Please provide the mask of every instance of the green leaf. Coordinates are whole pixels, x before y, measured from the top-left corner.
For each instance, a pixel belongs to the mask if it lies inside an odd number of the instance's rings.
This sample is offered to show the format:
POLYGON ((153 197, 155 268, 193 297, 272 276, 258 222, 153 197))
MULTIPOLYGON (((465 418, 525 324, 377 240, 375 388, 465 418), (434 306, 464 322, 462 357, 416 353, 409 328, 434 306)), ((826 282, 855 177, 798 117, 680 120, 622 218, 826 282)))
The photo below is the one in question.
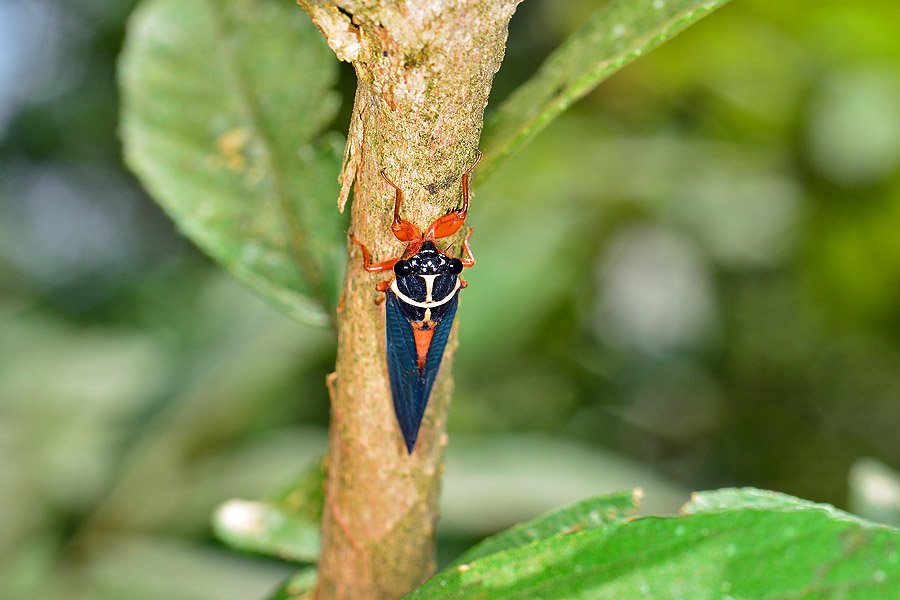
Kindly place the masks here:
POLYGON ((326 474, 323 458, 314 462, 312 466, 299 477, 294 483, 289 486, 276 498, 276 502, 292 514, 318 523, 322 517, 324 502, 324 482, 326 474))
POLYGON ((506 550, 445 570, 406 597, 413 599, 617 598, 773 598, 838 598, 863 600, 900 597, 900 530, 866 522, 834 510, 777 496, 744 492, 736 495, 733 491, 705 494, 714 510, 670 518, 651 517, 613 522, 604 527, 557 535, 506 550), (755 508, 727 508, 729 495, 738 505, 749 504, 755 508))
POLYGON ((123 108, 121 130, 126 160, 155 199, 198 246, 284 312, 306 322, 327 323, 336 304, 344 255, 343 223, 331 207, 338 191, 336 178, 340 167, 342 140, 338 137, 319 138, 320 132, 335 116, 339 98, 332 89, 337 75, 336 61, 314 27, 294 4, 271 0, 146 0, 132 16, 120 65, 123 108))
POLYGON ((217 537, 232 547, 239 550, 259 553, 297 562, 313 562, 318 558, 320 547, 319 523, 294 514, 282 507, 269 503, 257 501, 231 500, 220 506, 213 517, 213 528, 217 537))
POLYGON ((840 518, 858 519, 853 515, 839 510, 830 505, 816 503, 798 498, 782 493, 752 488, 728 488, 719 490, 693 493, 691 499, 681 510, 686 514, 694 514, 733 509, 760 509, 783 510, 788 511, 802 509, 816 509, 829 512, 840 518))
POLYGON ((476 182, 481 183, 509 156, 538 133, 569 106, 615 72, 662 43, 729 0, 613 0, 596 11, 579 31, 573 34, 547 58, 535 75, 511 94, 488 118, 485 124, 482 147, 485 157, 476 173, 476 182))
POLYGON ((216 510, 213 519, 213 529, 217 537, 235 549, 268 555, 292 561, 309 563, 318 560, 320 545, 320 525, 324 496, 323 486, 325 473, 324 462, 319 460, 271 502, 261 501, 232 500, 224 503, 216 510))
POLYGON ((869 458, 863 458, 856 461, 850 470, 849 479, 849 502, 851 510, 867 518, 895 526, 900 526, 900 474, 879 461, 869 458))
POLYGON ((642 493, 638 490, 586 499, 559 510, 515 526, 503 532, 485 539, 458 558, 453 564, 465 564, 491 554, 526 544, 558 534, 574 532, 603 526, 626 518, 636 510, 642 493))
POLYGON ((313 597, 311 596, 316 582, 317 572, 315 568, 307 568, 288 578, 272 595, 268 597, 268 600, 299 600, 313 597))

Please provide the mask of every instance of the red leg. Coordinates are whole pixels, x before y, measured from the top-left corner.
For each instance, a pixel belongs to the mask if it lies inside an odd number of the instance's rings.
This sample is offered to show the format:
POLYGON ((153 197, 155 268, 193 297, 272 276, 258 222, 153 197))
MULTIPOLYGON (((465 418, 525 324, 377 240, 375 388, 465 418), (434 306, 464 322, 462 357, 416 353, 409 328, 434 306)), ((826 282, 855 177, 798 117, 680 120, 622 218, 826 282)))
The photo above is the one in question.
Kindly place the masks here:
POLYGON ((457 232, 464 222, 466 217, 465 212, 461 211, 453 211, 436 220, 429 228, 425 234, 424 239, 429 240, 434 240, 450 236, 457 232))
POLYGON ((470 176, 473 171, 483 156, 480 150, 476 150, 476 156, 475 160, 468 170, 463 175, 461 185, 462 183, 463 206, 461 211, 464 219, 469 207, 469 194, 470 196, 469 182, 470 176))
POLYGON ((395 196, 394 215, 391 228, 398 240, 406 242, 415 239, 421 238, 421 233, 415 225, 400 218, 399 212, 403 199, 403 193, 400 187, 398 186, 387 177, 384 170, 381 170, 380 174, 385 181, 395 189, 395 196))
POLYGON ((372 264, 370 252, 367 247, 356 238, 354 234, 351 233, 348 238, 355 244, 361 248, 363 255, 363 268, 368 272, 374 273, 381 272, 393 269, 394 265, 398 262, 399 258, 391 259, 378 263, 372 264))
MULTIPOLYGON (((391 283, 393 282, 393 278, 387 280, 379 282, 375 287, 376 290, 383 293, 387 291, 390 287, 391 283)), ((376 305, 380 305, 385 301, 386 297, 384 294, 380 296, 376 297, 375 301, 374 301, 376 305)))
POLYGON ((476 260, 469 245, 469 239, 473 232, 473 228, 469 227, 468 231, 462 245, 463 251, 463 256, 460 260, 464 267, 471 267, 475 265, 476 260))
POLYGON ((462 194, 463 204, 461 209, 451 212, 438 219, 430 226, 425 235, 425 239, 433 240, 447 237, 457 232, 467 217, 467 213, 469 206, 469 198, 470 194, 469 185, 470 174, 481 159, 482 155, 481 151, 476 151, 477 153, 475 161, 471 166, 462 176, 462 194))

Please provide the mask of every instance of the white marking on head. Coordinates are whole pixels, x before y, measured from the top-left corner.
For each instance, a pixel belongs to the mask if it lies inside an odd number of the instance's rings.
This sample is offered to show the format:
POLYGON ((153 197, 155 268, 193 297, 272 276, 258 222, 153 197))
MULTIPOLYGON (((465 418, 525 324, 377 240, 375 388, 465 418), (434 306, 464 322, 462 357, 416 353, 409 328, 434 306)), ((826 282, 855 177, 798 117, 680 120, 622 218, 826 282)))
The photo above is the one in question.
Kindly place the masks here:
POLYGON ((421 275, 421 278, 425 281, 426 289, 426 297, 425 302, 428 303, 433 301, 432 295, 434 282, 438 275, 421 275))

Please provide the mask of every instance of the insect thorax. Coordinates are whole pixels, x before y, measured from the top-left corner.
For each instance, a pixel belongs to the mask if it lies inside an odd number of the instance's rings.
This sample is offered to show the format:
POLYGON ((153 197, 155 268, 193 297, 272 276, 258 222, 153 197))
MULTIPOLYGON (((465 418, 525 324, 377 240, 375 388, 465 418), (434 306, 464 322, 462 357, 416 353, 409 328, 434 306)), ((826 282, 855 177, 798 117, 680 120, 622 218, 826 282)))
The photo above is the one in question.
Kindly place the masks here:
POLYGON ((407 260, 410 267, 410 273, 405 275, 396 275, 395 288, 404 315, 411 321, 433 320, 438 322, 446 311, 448 304, 459 289, 459 278, 449 271, 452 260, 439 252, 431 242, 425 242, 418 252, 407 260))

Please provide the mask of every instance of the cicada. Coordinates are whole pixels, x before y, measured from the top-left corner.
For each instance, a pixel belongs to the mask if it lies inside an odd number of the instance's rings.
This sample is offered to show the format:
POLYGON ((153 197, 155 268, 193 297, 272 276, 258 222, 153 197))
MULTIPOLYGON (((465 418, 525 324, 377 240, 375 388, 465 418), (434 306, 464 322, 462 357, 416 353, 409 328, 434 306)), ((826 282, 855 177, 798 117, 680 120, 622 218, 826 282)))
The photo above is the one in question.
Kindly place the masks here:
POLYGON ((407 244, 401 256, 373 264, 368 248, 351 233, 350 240, 362 249, 364 270, 373 273, 392 271, 392 277, 375 285, 377 290, 384 293, 387 366, 395 412, 408 452, 412 453, 432 388, 437 376, 458 305, 459 292, 468 285, 461 275, 463 269, 474 266, 475 260, 469 245, 470 227, 462 244, 462 257, 451 256, 448 247, 441 248, 436 241, 456 234, 465 222, 469 206, 469 176, 482 155, 479 151, 473 165, 461 176, 462 206, 435 220, 423 233, 412 223, 401 218, 400 213, 404 197, 403 191, 381 171, 382 179, 396 191, 391 231, 398 240, 407 244))

